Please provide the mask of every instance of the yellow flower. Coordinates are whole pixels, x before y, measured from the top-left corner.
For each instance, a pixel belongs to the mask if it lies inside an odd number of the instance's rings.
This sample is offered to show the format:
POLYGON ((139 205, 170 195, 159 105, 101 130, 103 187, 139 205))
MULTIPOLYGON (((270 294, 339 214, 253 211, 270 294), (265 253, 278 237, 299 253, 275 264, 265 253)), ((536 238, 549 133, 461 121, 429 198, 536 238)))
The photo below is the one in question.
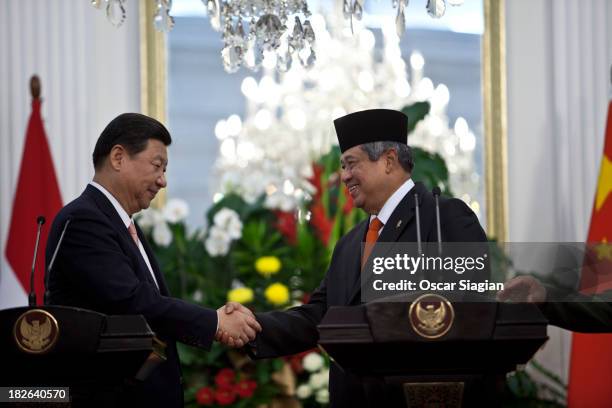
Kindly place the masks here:
POLYGON ((259 274, 265 277, 268 277, 279 272, 282 266, 281 260, 275 256, 265 256, 257 259, 255 263, 255 268, 259 274))
POLYGON ((274 283, 267 287, 264 293, 267 300, 275 306, 279 306, 285 304, 289 301, 289 291, 288 287, 281 283, 274 283))
POLYGON ((239 287, 229 291, 227 297, 228 301, 237 302, 242 304, 252 302, 254 297, 253 289, 246 287, 239 287))

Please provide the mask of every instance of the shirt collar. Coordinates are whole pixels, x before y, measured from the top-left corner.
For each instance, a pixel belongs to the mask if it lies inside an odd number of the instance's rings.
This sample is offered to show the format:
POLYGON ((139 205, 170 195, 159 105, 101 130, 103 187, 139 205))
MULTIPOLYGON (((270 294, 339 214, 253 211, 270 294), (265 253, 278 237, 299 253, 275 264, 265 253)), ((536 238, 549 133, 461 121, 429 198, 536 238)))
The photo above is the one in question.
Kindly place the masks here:
POLYGON ((96 188, 100 191, 106 196, 113 206, 117 212, 127 229, 133 221, 128 214, 115 197, 106 189, 102 185, 92 180, 89 184, 96 188))
POLYGON ((401 201, 406 194, 413 188, 415 184, 411 178, 409 178, 389 197, 378 214, 370 216, 370 222, 375 216, 384 224, 386 224, 397 206, 401 201))

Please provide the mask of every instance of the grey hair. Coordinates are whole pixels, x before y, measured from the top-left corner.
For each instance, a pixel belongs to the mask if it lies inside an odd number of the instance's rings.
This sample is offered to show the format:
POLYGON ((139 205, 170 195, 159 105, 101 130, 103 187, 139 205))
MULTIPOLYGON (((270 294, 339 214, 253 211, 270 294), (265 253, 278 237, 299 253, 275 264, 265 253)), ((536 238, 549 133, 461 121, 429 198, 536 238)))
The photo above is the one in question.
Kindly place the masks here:
POLYGON ((414 165, 411 148, 408 145, 396 142, 378 141, 380 142, 374 142, 366 143, 361 145, 362 150, 366 152, 370 161, 375 161, 379 159, 383 153, 391 149, 395 150, 397 154, 399 163, 406 172, 411 173, 414 165))

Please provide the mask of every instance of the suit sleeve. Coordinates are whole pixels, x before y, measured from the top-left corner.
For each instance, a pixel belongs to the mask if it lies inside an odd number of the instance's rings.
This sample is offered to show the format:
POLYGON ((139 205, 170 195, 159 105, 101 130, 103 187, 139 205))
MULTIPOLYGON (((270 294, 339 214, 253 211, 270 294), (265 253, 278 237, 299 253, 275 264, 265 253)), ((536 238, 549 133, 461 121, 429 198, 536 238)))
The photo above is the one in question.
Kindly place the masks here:
POLYGON ((578 293, 570 293, 561 289, 546 285, 548 301, 540 305, 541 311, 549 321, 550 324, 572 331, 588 333, 608 333, 612 332, 612 291, 606 291, 599 295, 589 296, 578 293))
POLYGON ((328 283, 335 264, 339 261, 339 254, 344 245, 341 239, 334 249, 330 266, 323 280, 311 296, 309 303, 283 311, 274 311, 255 314, 262 327, 262 331, 257 337, 250 351, 252 358, 268 358, 294 354, 316 347, 319 337, 317 327, 327 311, 328 299, 328 283))
POLYGON ((466 203, 461 200, 452 198, 444 201, 441 205, 440 211, 441 211, 442 236, 444 242, 463 242, 468 244, 461 246, 453 246, 457 256, 462 256, 481 257, 484 253, 486 257, 484 269, 473 271, 465 275, 461 275, 461 278, 468 278, 473 281, 480 282, 490 279, 492 275, 487 237, 476 215, 469 207, 466 203))
POLYGON ((298 353, 316 347, 319 338, 317 327, 327 310, 326 301, 326 291, 327 277, 313 293, 308 303, 285 311, 274 311, 256 314, 256 318, 262 327, 262 331, 257 337, 251 355, 256 358, 268 358, 298 353))
POLYGON ((100 305, 100 309, 110 314, 142 314, 151 326, 153 330, 164 337, 180 341, 187 344, 208 349, 213 341, 217 324, 217 315, 215 310, 207 309, 173 298, 161 295, 154 284, 139 279, 134 270, 135 266, 119 245, 117 232, 96 214, 85 212, 71 215, 71 222, 65 235, 56 269, 61 277, 63 284, 70 285, 71 290, 77 290, 91 300, 91 304, 100 305))
POLYGON ((454 242, 487 242, 487 237, 476 215, 462 200, 456 199, 449 199, 441 204, 441 222, 443 230, 443 241, 454 242))

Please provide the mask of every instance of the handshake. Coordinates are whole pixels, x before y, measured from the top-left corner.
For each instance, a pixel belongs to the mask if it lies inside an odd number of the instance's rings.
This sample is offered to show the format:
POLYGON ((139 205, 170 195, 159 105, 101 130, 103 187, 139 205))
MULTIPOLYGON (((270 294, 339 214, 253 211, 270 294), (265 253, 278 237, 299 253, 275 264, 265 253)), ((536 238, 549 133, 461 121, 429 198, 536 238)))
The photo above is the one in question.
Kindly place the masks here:
POLYGON ((262 328, 255 318, 253 312, 241 304, 236 302, 229 302, 217 310, 218 322, 218 328, 214 339, 230 347, 242 347, 255 339, 258 332, 261 332, 262 328))

